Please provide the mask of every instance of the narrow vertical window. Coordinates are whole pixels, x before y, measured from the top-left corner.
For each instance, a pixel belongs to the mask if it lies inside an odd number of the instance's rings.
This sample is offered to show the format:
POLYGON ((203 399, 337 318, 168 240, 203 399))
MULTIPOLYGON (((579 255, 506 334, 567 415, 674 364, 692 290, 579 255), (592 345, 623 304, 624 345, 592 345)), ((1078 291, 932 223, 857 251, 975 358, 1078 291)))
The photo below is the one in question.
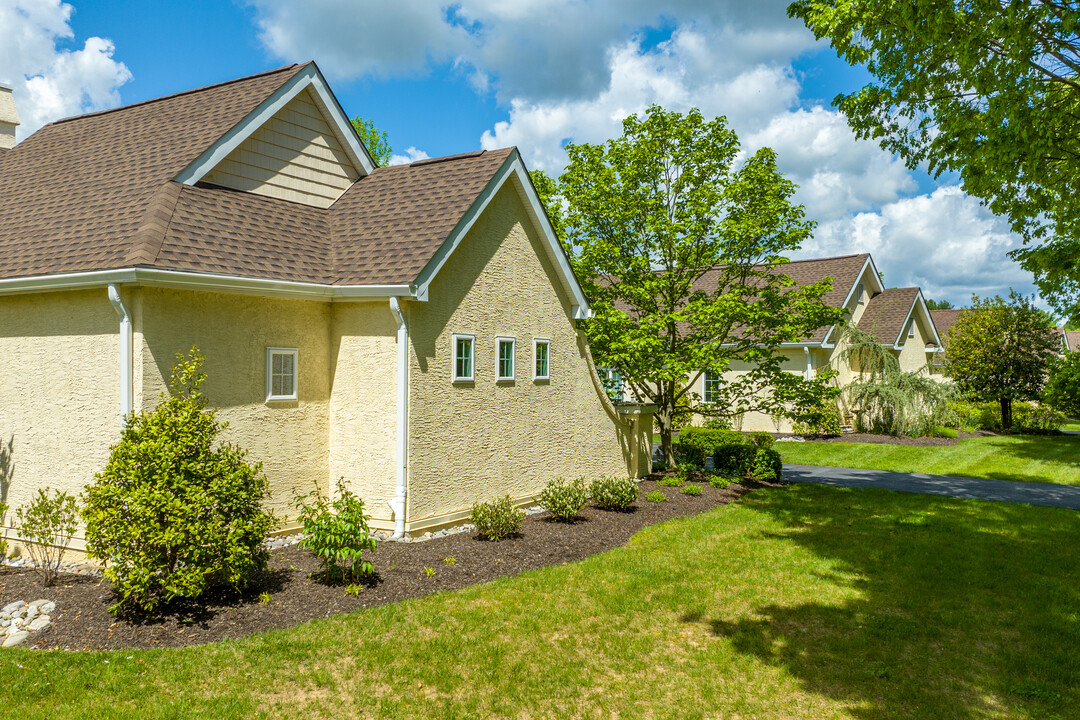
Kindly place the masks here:
POLYGON ((297 400, 297 384, 298 350, 290 348, 268 348, 267 355, 267 400, 297 400))
POLYGON ((474 381, 474 336, 454 334, 453 339, 453 378, 454 382, 463 381, 474 381))
POLYGON ((534 339, 534 380, 546 380, 550 379, 550 361, 549 356, 550 344, 550 340, 544 339, 534 339))
POLYGON ((704 374, 704 403, 709 404, 715 404, 719 399, 720 375, 714 371, 710 370, 706 370, 704 374))
POLYGON ((915 335, 915 323, 914 319, 912 319, 909 326, 908 331, 908 337, 912 339, 915 335))
POLYGON ((515 347, 516 343, 514 338, 503 338, 501 337, 497 339, 497 381, 509 381, 515 379, 515 347))
POLYGON ((625 396, 623 378, 621 373, 617 368, 603 367, 599 369, 601 381, 610 399, 615 402, 620 402, 624 400, 625 396))

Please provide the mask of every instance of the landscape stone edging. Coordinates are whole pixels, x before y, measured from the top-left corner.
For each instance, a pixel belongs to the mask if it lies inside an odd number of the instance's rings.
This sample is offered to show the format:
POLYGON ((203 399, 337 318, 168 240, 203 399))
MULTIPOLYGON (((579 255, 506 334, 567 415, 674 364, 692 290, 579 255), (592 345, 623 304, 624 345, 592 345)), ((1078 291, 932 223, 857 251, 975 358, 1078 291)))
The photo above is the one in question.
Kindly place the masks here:
POLYGON ((21 600, 10 602, 0 610, 0 637, 4 638, 0 647, 6 648, 18 646, 27 640, 31 634, 49 627, 52 623, 52 615, 56 608, 55 602, 45 599, 40 599, 29 603, 21 600))

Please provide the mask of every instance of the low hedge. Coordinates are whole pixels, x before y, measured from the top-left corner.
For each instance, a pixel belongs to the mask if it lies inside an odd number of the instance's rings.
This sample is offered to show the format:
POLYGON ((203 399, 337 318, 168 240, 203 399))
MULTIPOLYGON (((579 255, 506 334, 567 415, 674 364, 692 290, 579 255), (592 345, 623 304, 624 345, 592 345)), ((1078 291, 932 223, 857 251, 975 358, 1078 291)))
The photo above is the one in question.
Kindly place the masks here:
POLYGON ((744 443, 744 436, 738 431, 689 426, 683 428, 673 443, 673 450, 676 461, 679 465, 689 464, 698 467, 703 467, 705 463, 705 458, 713 454, 721 446, 744 443))
POLYGON ((780 454, 772 449, 773 439, 769 433, 755 431, 744 435, 742 432, 691 426, 683 429, 672 445, 678 464, 699 467, 705 466, 705 459, 711 456, 714 462, 713 469, 717 474, 728 477, 736 476, 762 480, 782 480, 782 460, 780 454))

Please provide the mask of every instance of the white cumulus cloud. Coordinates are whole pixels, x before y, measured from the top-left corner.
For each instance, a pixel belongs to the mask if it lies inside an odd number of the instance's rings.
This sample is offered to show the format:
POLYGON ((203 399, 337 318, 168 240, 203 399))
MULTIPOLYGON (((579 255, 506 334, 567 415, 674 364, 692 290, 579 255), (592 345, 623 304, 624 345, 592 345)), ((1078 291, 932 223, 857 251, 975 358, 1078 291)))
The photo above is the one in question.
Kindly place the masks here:
POLYGON ((392 154, 387 165, 397 165, 408 164, 419 160, 428 159, 429 155, 425 151, 418 149, 414 146, 410 146, 405 150, 404 154, 392 154))
POLYGON ((119 88, 133 77, 128 68, 113 57, 115 49, 111 41, 97 37, 87 38, 80 49, 61 49, 58 44, 75 38, 70 22, 73 6, 56 0, 9 0, 0 4, 0 81, 13 87, 21 122, 16 135, 22 139, 44 124, 63 117, 115 106, 120 103, 119 88))

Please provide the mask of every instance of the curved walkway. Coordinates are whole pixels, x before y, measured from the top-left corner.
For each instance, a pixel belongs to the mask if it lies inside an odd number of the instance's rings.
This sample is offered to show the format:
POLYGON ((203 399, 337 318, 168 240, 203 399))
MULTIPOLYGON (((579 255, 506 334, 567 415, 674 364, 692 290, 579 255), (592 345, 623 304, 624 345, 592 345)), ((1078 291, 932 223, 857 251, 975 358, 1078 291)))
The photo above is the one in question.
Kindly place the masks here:
POLYGON ((904 492, 938 495, 959 498, 988 500, 1073 509, 1080 509, 1080 487, 1043 483, 986 479, 860 469, 784 464, 784 480, 792 482, 813 483, 840 487, 861 488, 878 488, 904 492))

